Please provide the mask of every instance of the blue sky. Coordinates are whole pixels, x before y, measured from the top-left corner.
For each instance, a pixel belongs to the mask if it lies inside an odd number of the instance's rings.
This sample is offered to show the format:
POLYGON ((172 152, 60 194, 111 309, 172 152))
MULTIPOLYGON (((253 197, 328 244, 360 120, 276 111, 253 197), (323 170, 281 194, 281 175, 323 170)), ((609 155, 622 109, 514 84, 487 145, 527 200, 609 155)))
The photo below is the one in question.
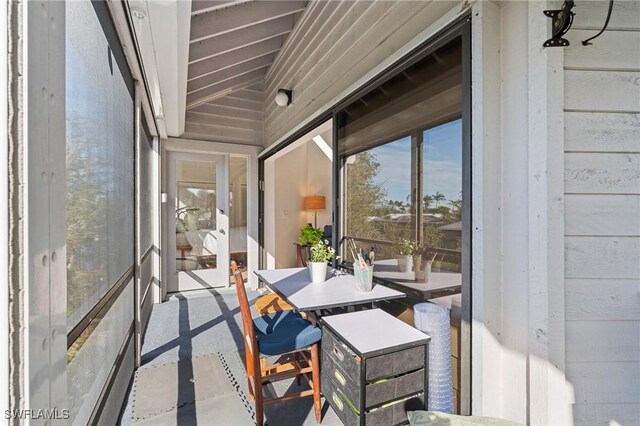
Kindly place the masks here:
MULTIPOLYGON (((446 196, 447 200, 455 200, 459 198, 462 187, 462 135, 461 120, 457 120, 429 130, 424 133, 423 138, 424 142, 423 159, 425 193, 430 194, 440 192, 446 196)), ((373 180, 377 183, 382 184, 387 193, 387 199, 406 201, 406 197, 410 193, 411 171, 410 157, 411 149, 410 137, 372 149, 372 153, 376 154, 380 167, 378 176, 373 180)))

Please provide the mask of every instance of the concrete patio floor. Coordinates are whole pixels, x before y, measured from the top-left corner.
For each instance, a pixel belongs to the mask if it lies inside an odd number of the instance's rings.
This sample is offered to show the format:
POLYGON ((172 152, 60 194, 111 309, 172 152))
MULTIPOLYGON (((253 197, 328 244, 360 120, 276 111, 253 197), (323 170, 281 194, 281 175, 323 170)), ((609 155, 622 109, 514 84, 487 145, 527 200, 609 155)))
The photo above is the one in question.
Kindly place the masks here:
MULTIPOLYGON (((173 295, 168 302, 154 306, 143 344, 141 374, 143 369, 175 367, 178 376, 175 380, 181 395, 185 392, 195 393, 193 384, 188 390, 189 384, 198 381, 193 369, 178 366, 191 365, 194 358, 207 356, 218 357, 224 362, 230 383, 236 392, 220 397, 199 395, 193 403, 174 404, 164 408, 157 414, 134 420, 135 402, 150 398, 158 398, 152 387, 136 387, 137 375, 128 393, 126 404, 119 425, 238 425, 253 424, 255 415, 253 402, 249 401, 244 363, 244 349, 241 332, 242 328, 239 307, 234 287, 228 290, 202 290, 173 295)), ((311 397, 268 406, 265 409, 265 419, 268 425, 316 425, 311 397)), ((293 379, 266 386, 269 392, 275 392, 279 395, 298 388, 293 379)), ((322 425, 338 425, 342 424, 323 397, 323 414, 322 425)), ((260 293, 254 291, 247 291, 251 306, 260 293)))

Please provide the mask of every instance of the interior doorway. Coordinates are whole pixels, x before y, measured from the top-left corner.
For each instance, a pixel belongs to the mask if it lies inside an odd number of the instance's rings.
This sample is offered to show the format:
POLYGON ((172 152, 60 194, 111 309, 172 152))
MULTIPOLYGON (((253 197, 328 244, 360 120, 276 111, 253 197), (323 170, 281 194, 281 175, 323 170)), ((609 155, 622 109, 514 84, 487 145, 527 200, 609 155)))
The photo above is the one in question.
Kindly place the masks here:
POLYGON ((172 152, 168 155, 167 174, 167 252, 168 292, 185 291, 229 286, 229 262, 234 259, 245 271, 247 266, 247 201, 248 189, 247 174, 248 162, 246 157, 226 155, 208 155, 188 153, 172 152))
POLYGON ((298 248, 296 246, 301 229, 309 224, 319 229, 325 237, 331 240, 333 211, 332 194, 333 135, 332 120, 328 120, 311 131, 264 160, 264 180, 265 184, 264 197, 264 258, 262 267, 270 268, 283 268, 299 266, 298 248), (309 203, 308 199, 313 199, 315 203, 309 203), (310 209, 311 204, 318 208, 310 209))

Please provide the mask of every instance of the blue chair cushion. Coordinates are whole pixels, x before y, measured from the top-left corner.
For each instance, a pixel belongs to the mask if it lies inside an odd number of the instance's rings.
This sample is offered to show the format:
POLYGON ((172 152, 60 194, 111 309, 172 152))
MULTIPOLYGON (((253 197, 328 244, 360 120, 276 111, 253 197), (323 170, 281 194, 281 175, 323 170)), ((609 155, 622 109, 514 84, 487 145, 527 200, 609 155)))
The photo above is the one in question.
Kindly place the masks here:
POLYGON ((318 327, 314 327, 310 322, 302 318, 299 314, 292 311, 282 311, 258 317, 253 320, 257 340, 260 353, 267 355, 278 355, 294 351, 311 345, 321 340, 321 331, 318 327))

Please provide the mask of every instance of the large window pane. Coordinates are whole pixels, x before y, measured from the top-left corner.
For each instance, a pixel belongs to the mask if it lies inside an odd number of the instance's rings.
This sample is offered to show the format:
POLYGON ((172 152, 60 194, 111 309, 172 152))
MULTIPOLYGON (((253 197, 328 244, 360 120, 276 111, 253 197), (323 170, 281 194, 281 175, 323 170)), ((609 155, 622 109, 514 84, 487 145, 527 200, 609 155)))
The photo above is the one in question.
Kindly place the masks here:
POLYGON ((423 132, 423 184, 422 199, 424 208, 423 219, 423 241, 425 246, 429 248, 429 257, 433 259, 432 268, 433 272, 446 272, 461 273, 462 225, 462 133, 461 120, 456 120, 423 132))
POLYGON ((140 238, 141 254, 144 255, 148 249, 152 246, 153 242, 153 196, 152 187, 153 189, 153 163, 154 159, 153 152, 153 140, 149 133, 145 120, 143 118, 140 133, 141 138, 140 151, 140 190, 141 234, 140 238))
MULTIPOLYGON (((104 9, 99 16, 91 2, 79 1, 66 4, 66 73, 67 229, 67 301, 68 329, 72 328, 88 313, 110 288, 133 264, 134 197, 133 158, 133 103, 130 76, 124 66, 122 56, 112 50, 113 42, 103 30, 98 16, 109 18, 104 9)), ((96 8, 105 7, 96 3, 96 8)))
POLYGON ((411 174, 411 138, 405 138, 347 157, 345 165, 346 171, 345 200, 346 206, 345 235, 355 238, 367 248, 375 245, 378 259, 389 259, 395 257, 393 242, 403 239, 414 239, 414 230, 415 214, 412 209, 411 194, 412 183, 411 174))
POLYGON ((183 160, 176 160, 177 203, 176 208, 176 271, 188 271, 198 269, 214 269, 218 267, 217 262, 216 213, 217 203, 216 197, 217 185, 217 171, 215 162, 183 160))
MULTIPOLYGON (((84 327, 67 352, 68 392, 72 424, 87 424, 133 323, 134 203, 134 132, 133 83, 104 2, 74 1, 66 3, 66 158, 67 322, 69 332, 81 323, 84 327), (86 326, 82 321, 116 284, 121 284, 86 326)), ((114 388, 111 392, 124 392, 114 388)))
POLYGON ((469 228, 469 218, 463 215, 463 191, 470 186, 470 182, 463 182, 463 138, 462 134, 463 102, 462 41, 458 38, 443 45, 376 86, 338 113, 339 154, 344 164, 341 176, 344 199, 341 256, 348 261, 352 260, 351 250, 346 248, 352 241, 367 254, 373 247, 375 254, 373 277, 406 293, 407 299, 380 305, 385 309, 410 321, 413 304, 426 300, 449 307, 453 337, 452 364, 453 372, 452 395, 456 412, 461 393, 460 372, 461 349, 460 340, 463 275, 470 258, 465 234, 469 228))

